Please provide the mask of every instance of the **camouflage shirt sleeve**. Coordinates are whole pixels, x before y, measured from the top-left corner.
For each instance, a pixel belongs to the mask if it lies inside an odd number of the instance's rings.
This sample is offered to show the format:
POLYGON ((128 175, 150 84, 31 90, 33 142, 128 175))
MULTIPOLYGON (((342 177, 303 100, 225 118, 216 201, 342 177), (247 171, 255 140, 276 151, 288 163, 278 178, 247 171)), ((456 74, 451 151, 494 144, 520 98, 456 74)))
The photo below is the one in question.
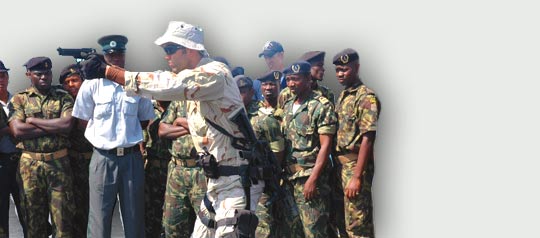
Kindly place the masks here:
POLYGON ((334 107, 327 98, 322 98, 326 100, 320 100, 322 101, 320 105, 314 112, 314 116, 316 119, 317 126, 317 130, 318 134, 326 134, 331 135, 335 134, 337 129, 336 127, 337 121, 337 117, 334 111, 334 107))
POLYGON ((24 108, 23 106, 25 102, 24 101, 24 96, 20 94, 18 94, 13 96, 8 107, 9 107, 9 121, 11 121, 17 119, 24 121, 25 121, 26 117, 24 112, 24 108))
POLYGON ((61 106, 62 104, 61 113, 61 117, 71 116, 74 104, 74 100, 72 96, 67 93, 65 93, 61 98, 61 106))
POLYGON ((280 124, 278 120, 271 116, 267 115, 260 115, 252 118, 251 121, 255 133, 258 139, 266 139, 270 145, 271 149, 274 153, 284 151, 285 147, 284 139, 281 130, 280 124))
POLYGON ((165 113, 161 119, 161 122, 164 123, 168 124, 172 124, 176 118, 177 114, 177 111, 179 102, 177 101, 172 101, 169 105, 165 113))
POLYGON ((370 131, 377 131, 377 123, 379 115, 380 108, 380 104, 376 96, 372 94, 368 94, 359 104, 358 110, 361 112, 359 116, 360 116, 360 120, 358 121, 361 135, 366 133, 370 131))

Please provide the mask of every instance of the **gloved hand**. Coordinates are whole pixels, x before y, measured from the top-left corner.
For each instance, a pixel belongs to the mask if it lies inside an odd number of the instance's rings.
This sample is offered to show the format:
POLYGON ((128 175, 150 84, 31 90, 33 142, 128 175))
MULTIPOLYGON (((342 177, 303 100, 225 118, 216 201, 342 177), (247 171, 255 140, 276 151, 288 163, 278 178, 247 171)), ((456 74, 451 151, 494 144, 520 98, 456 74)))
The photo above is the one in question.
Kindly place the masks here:
POLYGON ((80 63, 80 68, 83 75, 84 79, 88 79, 105 78, 105 73, 107 64, 104 59, 103 55, 102 55, 95 53, 91 53, 85 60, 80 63))

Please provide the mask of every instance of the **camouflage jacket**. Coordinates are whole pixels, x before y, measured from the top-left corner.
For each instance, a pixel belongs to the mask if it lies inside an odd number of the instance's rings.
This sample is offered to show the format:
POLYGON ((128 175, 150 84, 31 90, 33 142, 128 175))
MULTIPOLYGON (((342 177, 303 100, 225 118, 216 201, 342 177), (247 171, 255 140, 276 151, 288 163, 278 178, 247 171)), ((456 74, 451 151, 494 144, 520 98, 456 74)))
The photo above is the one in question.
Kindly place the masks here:
MULTIPOLYGON (((176 157, 183 159, 189 159, 191 153, 194 146, 191 136, 188 134, 183 136, 176 138, 178 139, 173 140, 171 146, 169 146, 169 150, 170 154, 176 157)), ((186 101, 172 101, 164 114, 161 119, 161 123, 172 124, 176 118, 187 118, 186 105, 186 101)))
POLYGON ((377 122, 381 108, 380 103, 374 91, 373 91, 361 83, 360 84, 353 86, 342 91, 337 101, 336 110, 339 120, 339 127, 337 132, 336 149, 337 152, 342 154, 351 153, 358 153, 359 147, 361 143, 361 136, 365 133, 371 131, 376 131, 377 127, 377 122))
POLYGON ((271 150, 275 153, 283 151, 285 148, 284 143, 284 139, 281 131, 280 122, 275 118, 273 114, 268 114, 264 107, 259 107, 260 102, 253 102, 247 107, 251 109, 249 109, 248 114, 255 133, 258 139, 264 139, 270 144, 271 150))
MULTIPOLYGON (((281 91, 278 97, 278 101, 277 108, 283 109, 285 104, 290 100, 294 98, 294 93, 287 87, 281 91)), ((313 91, 314 92, 325 97, 333 104, 335 103, 335 98, 333 93, 330 89, 326 87, 321 85, 317 85, 317 87, 312 89, 313 91)))
MULTIPOLYGON (((18 119, 24 122, 27 118, 32 117, 46 119, 53 119, 71 115, 74 102, 73 98, 65 91, 61 89, 51 88, 46 95, 42 95, 33 87, 31 87, 13 96, 10 106, 10 116, 9 121, 18 119)), ((25 151, 46 153, 56 151, 70 146, 68 138, 57 134, 49 134, 44 136, 33 138, 20 140, 17 145, 17 147, 25 151)))
POLYGON ((295 99, 290 100, 285 104, 284 111, 284 115, 282 123, 282 128, 288 148, 287 149, 286 157, 287 164, 298 164, 306 168, 310 168, 303 171, 301 176, 307 176, 311 173, 311 169, 315 163, 320 147, 319 134, 335 135, 337 120, 332 103, 326 98, 321 96, 313 91, 309 97, 302 103, 295 113, 293 113, 293 106, 295 99))
POLYGON ((157 101, 153 100, 154 114, 155 112, 156 118, 152 122, 152 123, 148 125, 147 129, 148 138, 146 142, 146 149, 148 154, 147 159, 151 160, 154 159, 162 159, 169 160, 171 155, 169 150, 171 143, 170 139, 160 138, 158 132, 159 128, 159 124, 161 120, 166 113, 166 110, 161 109, 157 103, 157 101))

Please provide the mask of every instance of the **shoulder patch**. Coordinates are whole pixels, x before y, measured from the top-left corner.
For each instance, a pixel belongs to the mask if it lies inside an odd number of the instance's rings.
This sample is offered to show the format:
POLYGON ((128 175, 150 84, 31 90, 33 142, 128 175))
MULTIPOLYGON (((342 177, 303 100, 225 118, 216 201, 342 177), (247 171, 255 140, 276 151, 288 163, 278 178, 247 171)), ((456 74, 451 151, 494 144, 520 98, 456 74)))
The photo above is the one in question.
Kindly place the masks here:
POLYGON ((323 104, 328 104, 331 102, 325 97, 320 95, 316 97, 317 100, 323 104))

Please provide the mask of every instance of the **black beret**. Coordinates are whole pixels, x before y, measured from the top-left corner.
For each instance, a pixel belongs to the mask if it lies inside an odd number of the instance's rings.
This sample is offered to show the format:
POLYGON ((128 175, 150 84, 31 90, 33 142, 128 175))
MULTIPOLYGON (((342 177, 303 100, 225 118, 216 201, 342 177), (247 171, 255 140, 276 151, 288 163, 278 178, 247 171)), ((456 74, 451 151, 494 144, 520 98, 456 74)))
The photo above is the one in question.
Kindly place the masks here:
POLYGON ((0 72, 5 72, 9 71, 9 69, 5 67, 4 63, 0 60, 0 72))
POLYGON ((304 60, 310 62, 308 63, 312 64, 316 62, 324 62, 325 52, 323 51, 311 51, 304 53, 300 58, 300 60, 304 60))
POLYGON ((278 81, 282 78, 283 74, 282 72, 278 71, 271 71, 263 75, 256 79, 259 80, 262 84, 262 82, 271 81, 278 81))
POLYGON ((286 76, 294 74, 310 74, 311 70, 311 65, 309 62, 300 60, 293 63, 288 66, 283 70, 283 74, 286 76))
POLYGON ((43 71, 43 72, 51 70, 52 66, 52 62, 51 62, 50 58, 46 57, 34 57, 27 61, 24 65, 28 71, 43 71))
MULTIPOLYGON (((67 66, 61 71, 59 78, 59 79, 60 84, 63 84, 64 80, 68 77, 72 75, 77 74, 81 76, 81 73, 78 66, 76 64, 72 64, 67 66)), ((82 77, 81 78, 82 80, 82 77)))
POLYGON ((359 59, 359 57, 358 53, 354 50, 350 48, 346 48, 348 49, 345 49, 335 55, 332 60, 334 65, 345 65, 349 63, 359 59))
POLYGON ((108 36, 104 36, 99 39, 98 40, 98 44, 102 45, 103 51, 103 52, 107 54, 115 52, 125 52, 126 48, 125 46, 128 42, 128 38, 122 35, 106 35, 108 36))

